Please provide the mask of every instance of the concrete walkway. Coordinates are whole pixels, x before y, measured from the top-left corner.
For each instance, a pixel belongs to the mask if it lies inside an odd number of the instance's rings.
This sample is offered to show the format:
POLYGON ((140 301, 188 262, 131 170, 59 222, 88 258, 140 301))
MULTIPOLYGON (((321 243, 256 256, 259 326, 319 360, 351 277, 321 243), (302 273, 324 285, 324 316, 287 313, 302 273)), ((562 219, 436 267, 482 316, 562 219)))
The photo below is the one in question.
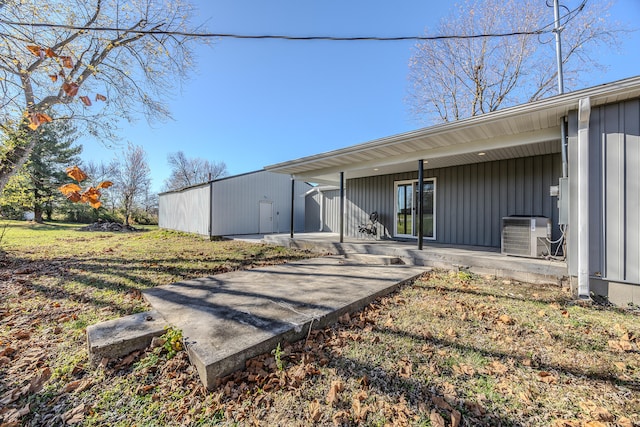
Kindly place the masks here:
POLYGON ((181 282, 148 290, 142 294, 154 309, 150 314, 134 315, 88 328, 89 349, 93 360, 97 355, 109 357, 109 345, 116 345, 119 352, 132 349, 122 345, 125 340, 138 337, 137 346, 150 342, 152 336, 162 334, 159 323, 182 329, 190 359, 195 366, 204 385, 211 390, 220 378, 244 366, 247 359, 274 349, 278 343, 305 338, 310 328, 323 327, 334 322, 345 313, 359 310, 378 297, 391 292, 404 283, 418 276, 428 269, 424 267, 393 264, 398 260, 388 257, 358 258, 347 260, 339 255, 287 263, 280 265, 222 274, 200 279, 181 282), (126 337, 125 328, 134 331, 135 337, 126 337))

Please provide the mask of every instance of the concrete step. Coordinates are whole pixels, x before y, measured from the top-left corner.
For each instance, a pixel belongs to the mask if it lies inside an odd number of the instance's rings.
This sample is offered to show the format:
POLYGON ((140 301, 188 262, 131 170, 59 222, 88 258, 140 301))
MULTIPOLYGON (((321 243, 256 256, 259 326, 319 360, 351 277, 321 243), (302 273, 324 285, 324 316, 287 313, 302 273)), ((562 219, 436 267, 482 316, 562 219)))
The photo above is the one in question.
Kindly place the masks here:
POLYGON ((346 263, 354 264, 375 265, 404 265, 405 263, 400 257, 388 255, 365 254, 357 253, 345 253, 344 255, 346 263))
POLYGON ((139 313, 93 325, 87 326, 87 339, 90 363, 97 365, 104 358, 112 359, 126 355, 134 351, 148 347, 154 337, 160 336, 165 333, 165 328, 168 324, 162 315, 156 310, 139 313))

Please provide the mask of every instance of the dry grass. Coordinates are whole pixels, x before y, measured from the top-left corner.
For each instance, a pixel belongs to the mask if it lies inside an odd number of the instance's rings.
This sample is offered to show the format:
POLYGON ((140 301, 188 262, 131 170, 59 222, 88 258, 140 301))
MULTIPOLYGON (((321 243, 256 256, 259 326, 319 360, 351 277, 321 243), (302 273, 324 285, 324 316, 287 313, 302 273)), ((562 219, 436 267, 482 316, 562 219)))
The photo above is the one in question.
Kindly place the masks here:
POLYGON ((170 360, 164 352, 150 349, 94 369, 87 364, 84 327, 90 323, 147 308, 136 291, 146 287, 215 272, 222 266, 231 269, 267 262, 306 255, 250 245, 228 246, 229 242, 207 242, 188 236, 155 231, 135 236, 94 237, 65 231, 39 243, 46 250, 5 240, 7 251, 2 268, 0 350, 0 414, 5 422, 28 425, 173 425, 404 425, 623 426, 640 425, 640 316, 630 310, 576 305, 562 289, 476 277, 462 273, 434 272, 346 318, 332 327, 312 332, 307 341, 283 345, 281 349, 248 361, 246 369, 225 379, 217 390, 205 391, 183 351, 170 360))

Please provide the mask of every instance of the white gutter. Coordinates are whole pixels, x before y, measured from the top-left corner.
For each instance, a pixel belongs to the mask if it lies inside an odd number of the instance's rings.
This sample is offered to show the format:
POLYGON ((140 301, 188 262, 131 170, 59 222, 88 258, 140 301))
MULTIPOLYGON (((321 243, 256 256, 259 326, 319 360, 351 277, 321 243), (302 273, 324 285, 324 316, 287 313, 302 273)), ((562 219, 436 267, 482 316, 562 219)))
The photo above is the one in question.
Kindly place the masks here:
POLYGON ((577 207, 577 253, 578 295, 579 299, 590 299, 589 278, 589 123, 591 110, 590 99, 591 98, 587 97, 579 100, 578 121, 577 166, 577 196, 578 200, 577 207))

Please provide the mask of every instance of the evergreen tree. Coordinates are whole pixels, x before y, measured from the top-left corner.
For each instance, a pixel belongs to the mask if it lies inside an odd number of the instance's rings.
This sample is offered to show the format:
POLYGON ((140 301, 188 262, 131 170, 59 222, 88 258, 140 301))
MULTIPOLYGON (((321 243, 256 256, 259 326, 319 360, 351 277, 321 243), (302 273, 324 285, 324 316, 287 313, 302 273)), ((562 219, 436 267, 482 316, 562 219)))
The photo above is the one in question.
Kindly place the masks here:
MULTIPOLYGON (((67 180, 65 173, 66 167, 79 162, 78 156, 82 150, 82 146, 74 144, 76 139, 75 130, 68 122, 58 121, 40 128, 35 146, 21 173, 13 178, 11 183, 2 195, 4 210, 16 211, 20 207, 34 212, 35 221, 42 223, 45 215, 47 220, 51 220, 54 207, 64 198, 58 190, 59 186, 67 180)), ((13 135, 12 139, 20 136, 13 135)))

